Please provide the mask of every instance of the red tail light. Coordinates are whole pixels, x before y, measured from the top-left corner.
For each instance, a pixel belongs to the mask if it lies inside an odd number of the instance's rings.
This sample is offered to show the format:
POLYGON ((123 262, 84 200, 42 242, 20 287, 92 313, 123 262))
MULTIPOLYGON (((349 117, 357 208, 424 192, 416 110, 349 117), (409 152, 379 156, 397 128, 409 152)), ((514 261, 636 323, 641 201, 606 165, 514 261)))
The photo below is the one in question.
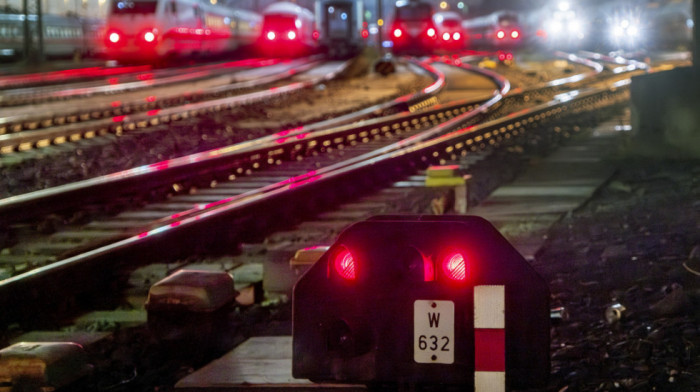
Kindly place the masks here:
POLYGON ((497 30, 496 37, 499 39, 504 39, 506 35, 505 31, 501 30, 499 30, 498 32, 497 30))
POLYGON ((398 28, 395 28, 393 32, 393 36, 396 38, 400 38, 403 34, 402 30, 398 28))
POLYGON ((320 36, 320 32, 316 30, 314 30, 312 34, 312 36, 314 40, 318 40, 320 36))
POLYGON ((156 36, 154 32, 152 31, 148 31, 143 34, 143 40, 148 43, 151 43, 155 41, 156 40, 156 36))
POLYGON ((110 43, 116 44, 120 42, 121 38, 121 36, 119 33, 115 32, 110 32, 108 35, 108 39, 110 43))
POLYGON ((355 280, 356 276, 356 263, 354 258, 350 251, 345 248, 340 248, 335 254, 332 261, 333 267, 338 275, 342 278, 346 280, 355 280))
POLYGON ((513 30, 510 35, 512 39, 518 39, 520 35, 519 31, 517 30, 513 30))
POLYGON ((369 31, 367 29, 363 29, 361 33, 361 36, 366 39, 367 38, 369 37, 369 31))
POLYGON ((445 275, 450 279, 456 281, 466 281, 467 277, 467 262, 465 257, 462 253, 458 252, 451 252, 443 259, 442 263, 442 269, 445 275))

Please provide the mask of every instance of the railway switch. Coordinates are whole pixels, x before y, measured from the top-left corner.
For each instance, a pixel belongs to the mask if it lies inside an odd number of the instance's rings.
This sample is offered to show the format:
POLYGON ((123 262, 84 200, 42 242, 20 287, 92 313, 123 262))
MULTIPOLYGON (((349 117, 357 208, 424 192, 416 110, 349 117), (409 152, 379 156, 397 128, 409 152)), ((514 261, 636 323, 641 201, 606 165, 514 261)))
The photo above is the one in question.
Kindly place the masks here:
POLYGON ((378 216, 347 227, 328 250, 296 283, 293 296, 293 376, 319 382, 363 383, 369 385, 438 385, 478 391, 504 391, 508 388, 526 388, 546 385, 549 372, 549 338, 550 328, 549 289, 543 280, 526 261, 489 222, 477 216, 378 216))

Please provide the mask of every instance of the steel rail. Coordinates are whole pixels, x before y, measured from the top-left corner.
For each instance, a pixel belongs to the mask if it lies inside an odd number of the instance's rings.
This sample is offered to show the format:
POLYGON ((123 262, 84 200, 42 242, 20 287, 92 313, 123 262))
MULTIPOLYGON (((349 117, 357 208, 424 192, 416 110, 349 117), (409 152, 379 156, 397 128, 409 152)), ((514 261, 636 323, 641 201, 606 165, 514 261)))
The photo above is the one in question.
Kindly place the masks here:
MULTIPOLYGON (((303 61, 301 62, 285 64, 289 69, 285 71, 275 69, 270 70, 271 74, 252 78, 244 78, 238 74, 223 76, 217 76, 211 78, 221 80, 220 86, 185 94, 172 94, 168 96, 161 96, 145 102, 141 99, 128 101, 118 101, 78 110, 72 109, 51 112, 49 115, 40 116, 35 113, 26 113, 0 117, 0 134, 28 131, 60 125, 67 122, 80 122, 115 116, 136 111, 142 111, 176 105, 184 100, 189 101, 199 101, 235 92, 240 90, 268 84, 290 78, 295 75, 307 71, 320 63, 320 61, 303 61)), ((154 81, 133 82, 150 87, 156 87, 174 82, 174 78, 167 78, 167 82, 161 79, 154 81)), ((100 86, 100 92, 117 94, 124 91, 118 86, 100 86)), ((182 75, 177 78, 182 78, 190 75, 182 75)), ((264 68, 268 69, 276 64, 264 68)), ((259 68, 254 71, 258 72, 259 68)))
MULTIPOLYGON (((190 82, 206 78, 224 75, 231 68, 257 67, 277 64, 278 60, 246 59, 214 65, 201 65, 187 68, 150 70, 147 78, 139 78, 144 74, 138 74, 135 81, 114 84, 110 83, 106 85, 101 82, 88 82, 76 83, 71 86, 52 85, 38 88, 30 87, 2 90, 0 96, 0 106, 11 106, 12 102, 5 102, 11 99, 27 97, 23 100, 24 105, 33 101, 65 99, 82 96, 89 96, 99 94, 112 94, 179 83, 190 82)), ((311 62, 321 61, 321 56, 312 56, 298 60, 300 63, 311 62)), ((139 68, 135 68, 140 72, 146 71, 139 68)))
MULTIPOLYGON (((158 227, 64 260, 0 281, 0 298, 8 299, 22 289, 26 289, 29 282, 77 267, 107 259, 115 262, 128 251, 135 249, 152 252, 161 244, 170 243, 176 238, 183 240, 183 232, 218 222, 212 227, 220 227, 221 222, 228 222, 232 225, 250 219, 266 205, 289 205, 282 200, 300 195, 322 194, 319 188, 330 189, 337 188, 340 183, 362 175, 370 178, 383 177, 384 181, 393 180, 434 162, 453 159, 471 149, 475 150, 524 133, 541 122, 561 115, 574 114, 581 107, 586 110, 585 106, 594 103, 609 104, 601 100, 628 91, 629 80, 625 80, 604 88, 596 88, 576 94, 567 100, 558 99, 513 113, 485 123, 462 128, 465 118, 457 118, 435 127, 440 130, 430 130, 443 136, 410 144, 398 143, 379 154, 373 154, 365 159, 353 159, 335 164, 326 168, 295 177, 264 188, 250 191, 212 205, 195 213, 185 214, 158 227)), ((179 246, 188 246, 180 242, 179 246)))
MULTIPOLYGON (((557 100, 512 114, 490 122, 461 129, 461 125, 469 114, 452 120, 431 130, 438 134, 448 134, 412 144, 398 143, 383 154, 374 154, 366 160, 353 159, 336 164, 328 168, 303 174, 264 188, 252 191, 212 204, 207 208, 187 214, 178 214, 170 221, 138 234, 84 253, 28 272, 0 282, 0 298, 11 298, 4 295, 19 294, 31 287, 30 282, 82 268, 93 268, 98 264, 101 272, 106 273, 111 263, 125 263, 124 257, 133 257, 136 251, 152 255, 167 249, 172 251, 193 245, 188 242, 190 230, 215 222, 230 228, 234 231, 246 230, 246 222, 256 219, 255 212, 270 211, 268 204, 293 197, 301 192, 309 197, 320 194, 318 186, 334 183, 334 188, 345 189, 340 181, 364 173, 371 177, 377 176, 394 178, 438 158, 444 154, 452 154, 457 151, 484 142, 517 135, 523 128, 560 113, 562 105, 570 105, 614 89, 610 88, 588 91, 575 95, 569 100, 557 100)), ((621 84, 613 88, 620 89, 625 85, 621 84)), ((36 290, 33 295, 41 295, 36 290)), ((291 203, 278 203, 283 206, 291 203)), ((34 288, 41 291, 45 288, 34 288)))
MULTIPOLYGON (((32 147, 42 147, 63 142, 71 136, 76 140, 112 132, 119 132, 119 126, 129 127, 128 120, 139 121, 145 116, 162 115, 175 115, 184 102, 200 101, 200 107, 206 107, 206 103, 216 101, 218 97, 224 96, 242 90, 287 79, 310 70, 321 62, 307 62, 289 70, 251 80, 241 81, 193 93, 171 95, 147 102, 140 101, 120 102, 116 105, 111 104, 92 107, 83 110, 52 113, 47 116, 39 117, 34 114, 9 116, 0 118, 0 151, 7 153, 32 147)), ((236 97, 218 98, 218 102, 222 100, 239 98, 238 105, 254 102, 290 92, 289 88, 281 87, 275 90, 270 89, 257 95, 243 94, 236 97)), ((231 76, 228 81, 234 82, 237 76, 231 76)))
MULTIPOLYGON (((370 130, 390 126, 407 111, 411 103, 421 102, 444 87, 444 75, 430 66, 420 66, 424 71, 430 73, 435 79, 434 83, 419 92, 403 96, 393 101, 380 104, 346 115, 301 127, 280 132, 261 138, 233 145, 152 164, 77 182, 6 198, 0 200, 0 212, 6 224, 18 220, 40 215, 54 210, 56 205, 69 207, 99 200, 105 195, 126 194, 140 189, 143 178, 149 178, 149 184, 168 184, 189 176, 192 171, 202 173, 214 167, 219 167, 223 164, 230 166, 275 157, 282 154, 285 147, 296 150, 300 150, 301 143, 310 143, 315 142, 322 144, 327 140, 359 132, 358 128, 370 130), (379 114, 394 108, 404 113, 363 122, 356 125, 347 125, 373 114, 379 114)), ((411 114, 410 121, 423 116, 436 114, 411 114)), ((468 107, 477 103, 464 101, 459 103, 463 107, 468 107)), ((452 109, 444 107, 439 107, 443 112, 452 109)))

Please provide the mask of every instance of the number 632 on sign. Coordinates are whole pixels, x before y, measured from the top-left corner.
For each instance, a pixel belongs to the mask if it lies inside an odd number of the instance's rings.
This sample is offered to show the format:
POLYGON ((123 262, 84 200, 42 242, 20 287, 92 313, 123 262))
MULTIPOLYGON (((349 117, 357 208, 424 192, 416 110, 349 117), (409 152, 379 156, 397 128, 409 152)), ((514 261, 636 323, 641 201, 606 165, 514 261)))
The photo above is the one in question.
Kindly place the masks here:
POLYGON ((431 363, 452 364, 454 361, 454 304, 452 301, 438 300, 416 300, 414 303, 414 361, 418 363, 431 363))

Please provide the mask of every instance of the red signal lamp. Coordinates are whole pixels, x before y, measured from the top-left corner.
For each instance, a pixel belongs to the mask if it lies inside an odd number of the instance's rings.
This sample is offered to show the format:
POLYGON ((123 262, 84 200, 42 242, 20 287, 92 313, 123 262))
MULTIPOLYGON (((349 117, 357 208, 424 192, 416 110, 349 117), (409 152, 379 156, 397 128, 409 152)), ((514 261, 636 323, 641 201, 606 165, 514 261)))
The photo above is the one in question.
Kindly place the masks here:
POLYGON ((346 247, 341 247, 336 253, 333 260, 333 266, 336 273, 342 278, 348 281, 356 280, 356 265, 355 258, 346 247))
POLYGON ((296 283, 293 293, 293 343, 292 376, 318 382, 376 385, 380 383, 414 385, 433 384, 455 389, 483 390, 473 387, 484 380, 496 380, 503 388, 490 390, 524 389, 545 386, 550 372, 550 326, 549 291, 546 283, 508 241, 487 221, 476 216, 393 215, 375 217, 354 224, 345 229, 326 253, 317 260, 296 283))
POLYGON ((443 258, 442 265, 442 270, 446 277, 454 281, 463 282, 467 280, 468 275, 468 271, 467 262, 465 256, 460 252, 450 252, 447 256, 443 258))

